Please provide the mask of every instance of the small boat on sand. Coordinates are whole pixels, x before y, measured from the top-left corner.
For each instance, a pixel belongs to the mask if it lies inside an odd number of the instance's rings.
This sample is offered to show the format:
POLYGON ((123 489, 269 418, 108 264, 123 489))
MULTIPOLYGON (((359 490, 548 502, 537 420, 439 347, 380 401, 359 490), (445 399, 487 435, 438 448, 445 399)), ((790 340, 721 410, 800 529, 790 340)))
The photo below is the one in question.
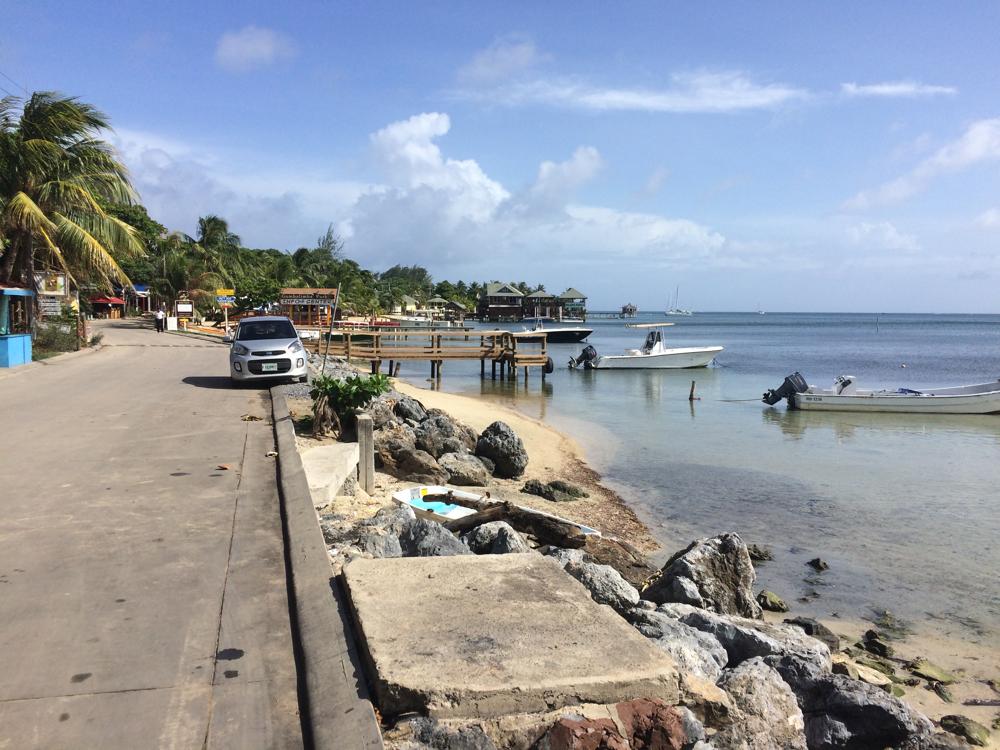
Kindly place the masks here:
POLYGON ((808 385, 800 373, 796 372, 786 378, 782 385, 765 393, 761 401, 773 406, 785 398, 792 409, 824 411, 877 412, 930 414, 1000 414, 1000 380, 982 384, 917 390, 906 388, 870 390, 856 388, 855 376, 843 375, 837 377, 832 388, 826 389, 808 385))
MULTIPOLYGON (((488 493, 483 495, 437 485, 422 485, 401 490, 392 494, 393 500, 399 504, 409 506, 418 518, 423 518, 445 524, 483 512, 492 507, 498 507, 505 504, 491 499, 488 493)), ((511 506, 517 510, 519 515, 551 520, 574 528, 576 533, 586 536, 592 535, 601 536, 601 532, 593 528, 547 513, 523 506, 511 506)))
POLYGON ((577 358, 570 358, 569 367, 574 368, 582 365, 586 369, 678 369, 707 367, 724 348, 720 346, 669 348, 665 346, 660 329, 674 324, 670 323, 655 323, 653 324, 627 324, 626 328, 645 328, 652 329, 648 333, 641 349, 631 349, 620 355, 599 355, 593 346, 586 347, 577 358))

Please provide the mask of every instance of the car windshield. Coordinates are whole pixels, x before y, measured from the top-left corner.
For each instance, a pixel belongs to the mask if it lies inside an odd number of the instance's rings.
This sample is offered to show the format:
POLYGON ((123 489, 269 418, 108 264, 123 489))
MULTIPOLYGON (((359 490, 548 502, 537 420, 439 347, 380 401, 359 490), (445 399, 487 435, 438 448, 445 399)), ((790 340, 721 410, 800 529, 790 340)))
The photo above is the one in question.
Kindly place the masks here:
POLYGON ((277 339, 296 339, 296 334, 291 323, 285 319, 277 321, 264 321, 242 322, 239 327, 236 339, 240 341, 247 341, 277 339))

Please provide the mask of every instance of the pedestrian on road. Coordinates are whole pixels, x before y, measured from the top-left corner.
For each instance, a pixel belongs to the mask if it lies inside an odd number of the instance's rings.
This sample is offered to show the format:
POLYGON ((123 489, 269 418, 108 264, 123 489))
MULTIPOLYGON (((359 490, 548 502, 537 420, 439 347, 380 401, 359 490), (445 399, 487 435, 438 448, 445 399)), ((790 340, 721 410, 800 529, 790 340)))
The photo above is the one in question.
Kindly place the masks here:
POLYGON ((154 314, 156 332, 160 333, 164 332, 165 328, 165 320, 166 316, 164 311, 161 306, 154 314))

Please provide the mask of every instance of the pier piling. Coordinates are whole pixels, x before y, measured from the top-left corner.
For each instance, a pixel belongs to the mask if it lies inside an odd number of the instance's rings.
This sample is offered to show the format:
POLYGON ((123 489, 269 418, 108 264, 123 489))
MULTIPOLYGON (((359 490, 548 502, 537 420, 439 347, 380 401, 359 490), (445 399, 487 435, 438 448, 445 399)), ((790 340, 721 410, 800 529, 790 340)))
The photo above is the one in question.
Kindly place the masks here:
POLYGON ((371 416, 367 414, 359 414, 356 419, 359 452, 358 477, 360 487, 369 494, 373 494, 375 490, 374 465, 374 448, 373 421, 371 416))

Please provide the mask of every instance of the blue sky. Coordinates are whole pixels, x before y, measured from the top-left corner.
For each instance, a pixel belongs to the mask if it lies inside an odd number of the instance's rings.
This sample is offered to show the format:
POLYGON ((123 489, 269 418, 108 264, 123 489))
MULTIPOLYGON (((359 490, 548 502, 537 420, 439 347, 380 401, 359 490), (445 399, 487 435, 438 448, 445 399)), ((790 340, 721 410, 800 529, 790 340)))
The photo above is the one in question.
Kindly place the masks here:
POLYGON ((346 240, 348 254, 371 269, 420 262, 438 278, 511 279, 584 289, 596 309, 634 301, 644 310, 660 309, 678 284, 682 305, 701 310, 1000 311, 1000 44, 1000 5, 993 3, 626 3, 272 3, 116 3, 111 13, 94 13, 92 3, 37 0, 7 8, 0 32, 0 86, 9 93, 51 88, 78 96, 106 110, 145 206, 168 227, 192 233, 199 214, 222 214, 248 245, 291 249, 312 243, 332 222, 346 240))

